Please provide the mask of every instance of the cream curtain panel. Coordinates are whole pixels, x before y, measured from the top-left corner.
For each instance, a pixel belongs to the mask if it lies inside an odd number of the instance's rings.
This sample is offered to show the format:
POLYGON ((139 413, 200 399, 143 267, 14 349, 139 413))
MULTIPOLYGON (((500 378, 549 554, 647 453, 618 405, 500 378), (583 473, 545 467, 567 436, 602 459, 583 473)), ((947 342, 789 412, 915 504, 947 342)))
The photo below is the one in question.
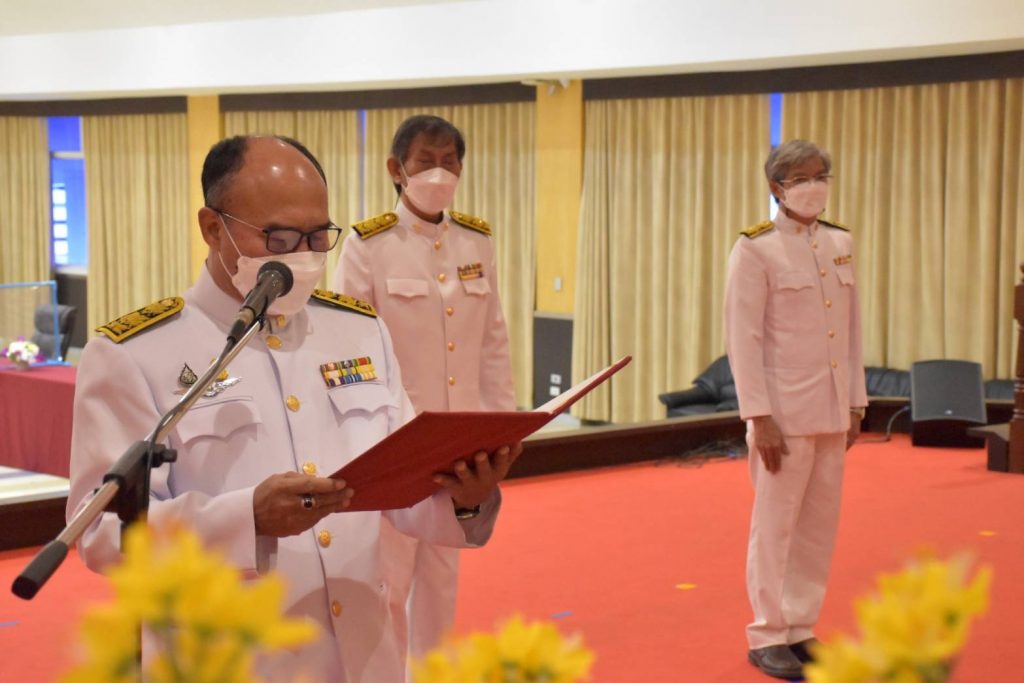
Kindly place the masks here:
POLYGON ((832 152, 835 178, 828 214, 853 228, 857 247, 857 272, 862 299, 866 363, 905 369, 915 361, 948 357, 982 363, 986 378, 1014 376, 1013 286, 1020 280, 1019 264, 1024 255, 1024 78, 934 85, 787 94, 784 99, 783 138, 809 138, 832 152))
MULTIPOLYGON (((358 214, 361 195, 360 172, 360 149, 358 111, 327 111, 226 112, 224 116, 225 135, 260 134, 282 135, 298 140, 310 150, 323 166, 328 183, 328 201, 331 219, 343 229, 358 214)), ((320 287, 330 288, 340 251, 339 247, 328 253, 326 271, 320 287)))
POLYGON ((386 212, 395 206, 397 196, 385 166, 394 133, 402 121, 415 114, 434 114, 449 120, 463 132, 467 148, 462 178, 455 200, 455 208, 490 221, 493 227, 501 298, 509 332, 513 371, 518 406, 532 406, 532 361, 535 263, 534 252, 535 220, 534 194, 535 104, 530 102, 455 106, 421 109, 388 109, 367 111, 364 176, 365 186, 363 216, 353 216, 353 220, 386 212))
MULTIPOLYGON (((0 284, 49 280, 49 197, 49 154, 45 117, 0 117, 0 233, 5 237, 5 246, 0 251, 0 284)), ((25 290, 5 290, 0 293, 0 349, 19 336, 30 337, 34 330, 33 317, 35 305, 40 302, 35 295, 25 290)))
POLYGON ((768 192, 761 168, 769 148, 769 107, 766 95, 589 101, 585 106, 584 174, 579 237, 578 279, 573 347, 573 375, 576 382, 626 354, 634 355, 633 365, 577 403, 572 412, 583 419, 626 422, 664 417, 664 409, 656 399, 660 392, 688 387, 697 374, 724 352, 722 309, 728 254, 740 230, 767 217, 768 192))
POLYGON ((142 307, 158 299, 181 294, 190 285, 189 232, 198 228, 188 210, 188 157, 186 119, 185 114, 136 115, 83 117, 83 149, 85 160, 87 216, 89 231, 88 325, 90 330, 111 319, 142 307))

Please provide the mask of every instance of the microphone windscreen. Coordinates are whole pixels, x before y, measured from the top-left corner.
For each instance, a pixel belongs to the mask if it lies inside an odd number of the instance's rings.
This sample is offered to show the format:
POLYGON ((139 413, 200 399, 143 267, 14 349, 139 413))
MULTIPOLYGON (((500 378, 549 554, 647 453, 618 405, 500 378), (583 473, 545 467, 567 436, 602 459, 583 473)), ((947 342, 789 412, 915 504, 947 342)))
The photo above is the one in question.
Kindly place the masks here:
POLYGON ((283 281, 283 287, 278 296, 283 296, 289 292, 293 286, 294 278, 291 269, 283 263, 275 261, 269 261, 262 265, 259 270, 257 277, 262 276, 265 272, 272 271, 280 275, 283 281))

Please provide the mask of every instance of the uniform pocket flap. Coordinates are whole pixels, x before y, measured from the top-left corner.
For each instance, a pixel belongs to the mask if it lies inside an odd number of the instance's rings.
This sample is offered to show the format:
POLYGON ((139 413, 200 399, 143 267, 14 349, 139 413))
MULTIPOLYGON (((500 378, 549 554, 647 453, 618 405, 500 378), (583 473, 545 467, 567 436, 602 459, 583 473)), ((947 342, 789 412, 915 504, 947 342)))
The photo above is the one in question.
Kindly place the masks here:
POLYGON ((385 385, 380 382, 357 382, 352 384, 344 385, 334 388, 329 391, 330 398, 335 409, 342 415, 355 411, 360 411, 371 413, 382 409, 399 407, 396 399, 385 385))
POLYGON ((837 275, 840 282, 845 285, 855 285, 855 275, 853 266, 849 264, 845 264, 837 267, 837 275))
POLYGON ((471 295, 484 296, 490 293, 491 291, 488 280, 481 278, 476 278, 472 279, 462 280, 463 287, 466 292, 471 295))
POLYGON ((262 421, 254 401, 249 397, 240 397, 236 396, 215 401, 205 402, 201 398, 181 420, 175 429, 182 443, 187 444, 198 437, 210 437, 225 438, 240 428, 261 423, 262 421))
POLYGON ((787 271, 778 273, 777 280, 777 285, 778 289, 788 289, 797 290, 813 286, 815 280, 811 273, 804 271, 787 271))
POLYGON ((392 279, 388 278, 386 282, 387 291, 389 295, 410 298, 428 295, 428 284, 425 280, 408 278, 398 278, 392 279))

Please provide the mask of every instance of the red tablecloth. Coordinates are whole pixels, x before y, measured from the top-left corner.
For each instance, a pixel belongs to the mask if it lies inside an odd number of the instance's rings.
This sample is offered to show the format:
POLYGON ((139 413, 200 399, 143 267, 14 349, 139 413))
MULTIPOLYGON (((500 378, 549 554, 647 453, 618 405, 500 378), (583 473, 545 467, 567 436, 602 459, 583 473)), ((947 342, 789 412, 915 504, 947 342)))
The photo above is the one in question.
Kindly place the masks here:
POLYGON ((22 370, 12 369, 6 359, 0 359, 0 465, 65 477, 69 476, 69 464, 74 391, 76 372, 74 368, 65 366, 43 366, 22 370))

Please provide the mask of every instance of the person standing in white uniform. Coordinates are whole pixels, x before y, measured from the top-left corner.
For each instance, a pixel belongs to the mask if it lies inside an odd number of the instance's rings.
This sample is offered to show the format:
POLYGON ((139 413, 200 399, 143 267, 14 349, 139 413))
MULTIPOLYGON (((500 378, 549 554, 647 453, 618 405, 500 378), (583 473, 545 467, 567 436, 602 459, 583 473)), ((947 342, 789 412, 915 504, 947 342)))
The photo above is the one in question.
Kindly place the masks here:
POLYGON ((736 384, 741 418, 746 420, 750 470, 755 492, 747 559, 747 588, 755 619, 747 628, 748 660, 768 675, 787 679, 801 677, 825 593, 838 522, 845 453, 856 438, 867 402, 852 237, 843 225, 819 218, 827 203, 831 164, 830 156, 811 142, 793 139, 772 150, 764 167, 771 191, 781 204, 776 218, 744 230, 729 259, 724 312, 727 352, 736 384))
MULTIPOLYGON (((515 410, 507 331, 498 294, 493 243, 488 222, 450 209, 462 169, 465 145, 461 131, 443 118, 420 115, 405 120, 396 131, 386 169, 399 195, 394 210, 357 223, 345 240, 334 281, 335 288, 371 302, 390 328, 406 388, 417 413, 424 411, 515 410)), ((409 586, 408 604, 396 590, 393 608, 396 626, 407 612, 410 654, 418 657, 437 646, 454 621, 458 571, 458 550, 413 539, 395 532, 389 536, 414 561, 397 563, 394 583, 409 586)))
MULTIPOLYGON (((144 437, 223 347, 228 330, 262 263, 273 259, 289 265, 295 280, 292 291, 270 304, 266 324, 230 364, 216 394, 200 399, 171 432, 167 444, 177 450, 177 461, 154 470, 148 522, 157 527, 182 520, 250 577, 275 567, 287 580, 286 613, 313 619, 324 632, 316 643, 257 672, 268 680, 294 680, 299 675, 332 682, 385 683, 404 679, 405 654, 394 640, 388 607, 390 589, 384 569, 395 562, 380 539, 383 520, 406 533, 440 544, 463 547, 483 544, 489 537, 501 501, 497 486, 512 461, 510 449, 475 456, 472 467, 461 462, 440 492, 409 509, 385 512, 342 512, 359 493, 328 476, 413 417, 386 326, 367 303, 314 288, 323 271, 325 252, 336 243, 340 231, 328 218, 326 182, 319 164, 301 144, 285 138, 236 136, 212 147, 203 167, 204 206, 197 217, 210 254, 195 285, 181 297, 169 297, 106 324, 84 350, 77 377, 68 518, 89 501, 104 472, 135 441, 144 437), (458 520, 456 510, 480 507, 473 519, 458 520)), ((97 571, 119 560, 119 519, 106 512, 83 535, 79 548, 89 567, 97 571)))

